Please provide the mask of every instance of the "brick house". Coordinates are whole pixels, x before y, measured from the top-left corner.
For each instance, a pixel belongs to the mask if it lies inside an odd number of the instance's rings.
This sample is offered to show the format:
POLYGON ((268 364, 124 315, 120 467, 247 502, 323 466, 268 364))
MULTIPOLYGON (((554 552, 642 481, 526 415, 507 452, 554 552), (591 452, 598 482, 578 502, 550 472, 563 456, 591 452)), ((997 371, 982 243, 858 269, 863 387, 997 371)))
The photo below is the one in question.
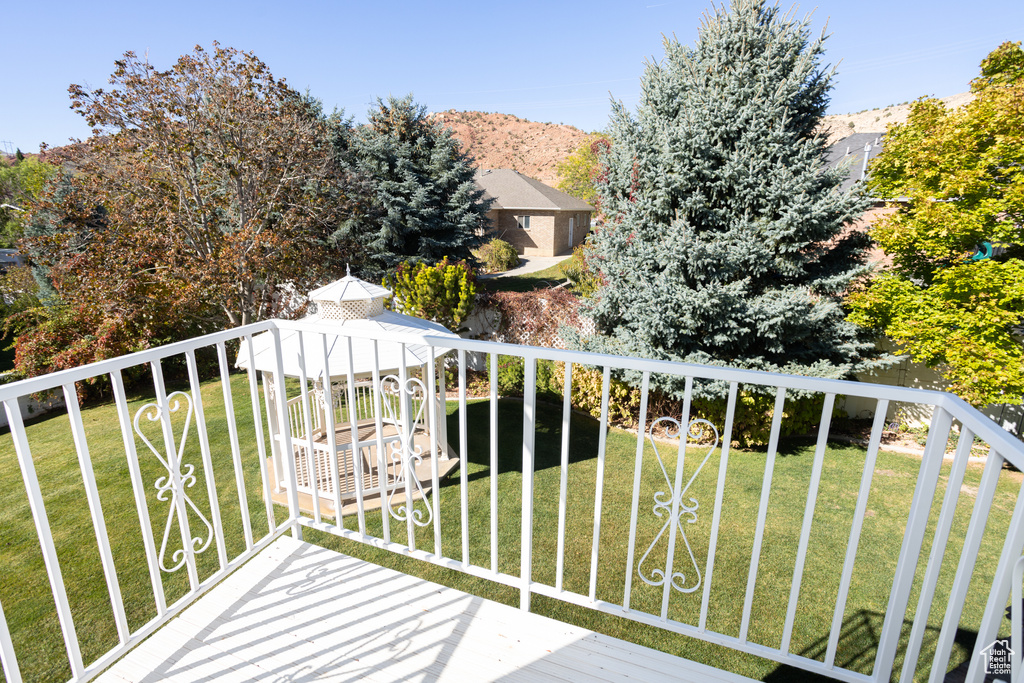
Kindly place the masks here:
POLYGON ((594 207, 585 202, 511 169, 481 169, 476 172, 475 182, 485 193, 485 197, 494 201, 488 214, 484 232, 490 237, 499 237, 515 246, 519 254, 527 256, 552 256, 570 253, 573 248, 583 242, 589 231, 594 207))

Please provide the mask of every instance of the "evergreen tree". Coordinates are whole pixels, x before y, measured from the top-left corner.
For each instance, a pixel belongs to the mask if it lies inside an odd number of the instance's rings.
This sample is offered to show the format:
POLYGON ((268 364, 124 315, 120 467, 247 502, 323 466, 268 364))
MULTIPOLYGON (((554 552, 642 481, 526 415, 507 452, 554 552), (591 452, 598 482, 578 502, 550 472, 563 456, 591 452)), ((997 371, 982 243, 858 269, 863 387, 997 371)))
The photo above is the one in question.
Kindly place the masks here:
POLYGON ((402 98, 378 99, 377 106, 368 113, 369 123, 338 144, 340 152, 346 155, 357 173, 372 182, 372 209, 347 220, 333 236, 337 244, 348 244, 364 257, 358 267, 366 277, 378 278, 404 261, 434 264, 447 256, 453 260, 471 259, 470 249, 479 243, 478 233, 489 206, 473 181, 474 169, 451 131, 427 119, 425 107, 415 104, 411 95, 402 98))
MULTIPOLYGON (((706 15, 693 49, 666 38, 664 61, 648 64, 643 77, 641 102, 635 117, 614 101, 609 149, 599 187, 608 225, 595 233, 593 263, 605 283, 591 309, 600 334, 579 342, 585 348, 636 356, 837 378, 879 363, 872 345, 845 319, 840 299, 853 278, 863 273, 867 239, 860 233, 844 234, 844 225, 864 210, 861 197, 837 192, 844 172, 824 169, 825 140, 814 131, 826 109, 832 74, 820 65, 824 37, 811 41, 807 20, 798 21, 759 0, 736 0, 728 10, 716 6, 714 16, 706 15)), ((677 394, 682 383, 663 379, 659 387, 677 394)), ((710 398, 721 393, 719 387, 701 389, 710 398)))

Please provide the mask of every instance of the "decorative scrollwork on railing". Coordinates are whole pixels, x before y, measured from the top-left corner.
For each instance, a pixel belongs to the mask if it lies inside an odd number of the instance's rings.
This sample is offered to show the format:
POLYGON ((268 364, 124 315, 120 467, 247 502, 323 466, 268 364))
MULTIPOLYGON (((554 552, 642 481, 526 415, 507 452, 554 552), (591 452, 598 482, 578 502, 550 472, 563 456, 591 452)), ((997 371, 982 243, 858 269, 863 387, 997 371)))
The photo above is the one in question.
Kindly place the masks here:
POLYGON ((419 478, 415 476, 415 467, 422 463, 423 448, 415 445, 415 434, 418 426, 422 426, 427 392, 423 382, 415 378, 407 378, 404 386, 398 377, 390 375, 381 380, 380 387, 386 422, 394 425, 398 431, 398 440, 389 442, 388 463, 398 463, 397 471, 387 498, 390 514, 399 521, 408 521, 409 515, 416 526, 427 526, 432 520, 432 511, 430 505, 425 505, 426 513, 416 508, 413 497, 417 491, 425 502, 427 498, 419 478), (409 424, 404 424, 402 405, 406 400, 411 404, 409 424), (407 493, 405 502, 395 507, 392 500, 399 491, 407 493))
MULTIPOLYGON (((670 576, 670 585, 680 593, 692 593, 698 589, 702 580, 701 572, 686 534, 683 521, 693 525, 697 520, 698 501, 692 497, 686 497, 687 492, 719 443, 718 431, 711 422, 701 419, 692 419, 684 430, 680 421, 670 417, 663 417, 653 422, 648 432, 648 438, 654 450, 670 492, 659 491, 655 493, 653 511, 656 517, 666 517, 664 524, 638 563, 637 572, 642 580, 651 586, 664 586, 666 579, 666 570, 652 567, 646 575, 642 566, 661 539, 673 524, 677 526, 694 572, 692 576, 680 571, 674 571, 672 565, 674 558, 668 557, 666 563, 670 576), (714 439, 700 463, 685 483, 681 483, 678 491, 669 475, 654 437, 655 428, 664 424, 666 435, 669 439, 699 439, 713 434, 714 439)), ((681 458, 675 467, 683 468, 686 462, 681 458)))
POLYGON ((156 479, 157 500, 170 502, 158 559, 163 572, 171 573, 181 568, 186 562, 185 544, 191 545, 195 553, 201 553, 209 547, 214 535, 213 526, 184 490, 196 484, 195 467, 190 464, 182 465, 182 459, 193 412, 192 400, 188 393, 178 391, 167 395, 165 409, 156 403, 148 403, 138 410, 134 419, 134 430, 167 471, 167 475, 156 479), (179 442, 169 446, 175 450, 174 469, 169 462, 144 434, 139 422, 143 414, 151 422, 160 420, 165 410, 168 418, 180 409, 179 396, 183 399, 187 407, 184 425, 179 442), (193 512, 207 529, 206 537, 192 535, 189 539, 182 538, 183 547, 172 554, 173 567, 166 567, 165 560, 167 545, 176 513, 179 497, 193 512))

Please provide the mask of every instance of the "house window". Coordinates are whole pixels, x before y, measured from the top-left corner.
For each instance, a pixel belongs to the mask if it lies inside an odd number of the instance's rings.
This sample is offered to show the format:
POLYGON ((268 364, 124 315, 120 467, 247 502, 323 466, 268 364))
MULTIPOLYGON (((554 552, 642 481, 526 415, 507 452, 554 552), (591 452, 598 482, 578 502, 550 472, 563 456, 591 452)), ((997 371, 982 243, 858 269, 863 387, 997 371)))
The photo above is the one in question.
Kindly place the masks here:
POLYGON ((525 230, 530 230, 530 216, 526 216, 521 216, 517 217, 517 220, 519 227, 525 230))

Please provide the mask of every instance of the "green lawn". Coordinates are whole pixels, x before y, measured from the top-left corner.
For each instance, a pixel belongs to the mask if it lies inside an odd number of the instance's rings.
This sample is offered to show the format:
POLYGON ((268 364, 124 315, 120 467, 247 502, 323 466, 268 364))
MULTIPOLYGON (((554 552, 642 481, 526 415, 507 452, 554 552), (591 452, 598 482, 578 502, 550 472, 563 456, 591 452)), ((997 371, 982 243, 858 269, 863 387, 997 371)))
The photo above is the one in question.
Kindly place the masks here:
MULTIPOLYGON (((117 642, 67 420, 59 415, 28 427, 85 658, 90 661, 117 642)), ((0 594, 27 680, 63 680, 69 677, 58 624, 9 435, 0 438, 0 510, 4 532, 4 566, 0 594)), ((867 673, 884 611, 919 461, 912 456, 882 453, 879 457, 836 662, 867 673)), ((828 450, 793 640, 793 651, 822 658, 864 457, 862 448, 837 446, 828 450)), ((813 455, 811 446, 787 443, 777 459, 749 639, 774 647, 780 640, 813 455)), ((83 411, 130 624, 136 628, 155 614, 115 411, 109 404, 83 411)), ((739 627, 765 459, 762 451, 731 452, 708 624, 709 628, 734 635, 739 627)), ((636 623, 535 595, 533 611, 764 680, 790 679, 777 665, 636 623)), ((624 582, 636 436, 614 429, 608 437, 597 597, 621 603, 624 582)), ((572 416, 565 588, 583 594, 588 590, 599 429, 594 419, 572 416)), ((533 578, 554 584, 561 431, 560 407, 542 405, 538 411, 533 578)), ((499 569, 519 575, 522 403, 505 399, 499 405, 499 569)), ((471 562, 489 567, 488 402, 469 405, 469 486, 471 562)), ((307 540, 509 604, 518 604, 518 590, 307 529, 307 540)), ((215 459, 215 474, 231 557, 243 548, 219 382, 205 383, 203 395, 215 459)), ((232 385, 239 422, 251 514, 257 538, 267 532, 251 420, 241 419, 250 404, 245 376, 234 376, 232 385)), ((703 572, 718 472, 717 451, 696 479, 689 493, 700 502, 696 523, 686 525, 687 535, 703 572)), ((667 489, 648 443, 642 477, 636 559, 640 559, 664 521, 652 514, 653 493, 667 489)), ((969 602, 967 624, 976 625, 1001 545, 992 534, 983 546, 969 602)), ((459 485, 457 473, 441 491, 444 554, 460 557, 459 485)), ((994 506, 994 532, 1004 532, 1021 474, 1005 472, 994 506)), ((672 594, 670 617, 696 622, 701 592, 672 594)), ((633 578, 632 607, 653 612, 660 610, 661 591, 633 578)), ((969 513, 982 468, 970 465, 958 513, 969 513)), ((152 488, 146 493, 158 543, 166 517, 166 504, 156 500, 152 488)), ((936 604, 943 604, 960 545, 953 541, 936 604)), ((169 601, 185 592, 183 570, 164 579, 169 601)), ((145 479, 150 486, 162 470, 139 444, 145 479)), ((216 552, 212 547, 199 557, 201 577, 216 571, 216 552)), ((458 449, 457 404, 449 404, 449 441, 458 449)), ((201 478, 190 492, 205 513, 205 483, 201 478)), ((675 446, 660 447, 670 474, 675 462, 675 446)), ((366 514, 369 532, 380 533, 380 512, 366 514)), ((418 547, 432 548, 432 530, 418 532, 418 547)), ((967 516, 959 514, 952 538, 963 538, 967 516)), ((198 449, 193 436, 185 461, 198 463, 198 449)), ((664 539, 647 560, 664 563, 664 539)), ((701 456, 693 450, 687 456, 687 477, 701 456)), ((393 540, 404 541, 404 526, 392 523, 393 540)), ((683 547, 676 554, 677 568, 690 563, 683 547)), ((942 615, 938 606, 929 621, 937 627, 942 615)), ((938 635, 932 628, 925 647, 938 635)))
POLYGON ((490 278, 479 281, 485 291, 501 291, 526 292, 558 285, 567 280, 561 269, 561 264, 567 261, 572 257, 568 257, 563 261, 543 270, 522 275, 490 278))

